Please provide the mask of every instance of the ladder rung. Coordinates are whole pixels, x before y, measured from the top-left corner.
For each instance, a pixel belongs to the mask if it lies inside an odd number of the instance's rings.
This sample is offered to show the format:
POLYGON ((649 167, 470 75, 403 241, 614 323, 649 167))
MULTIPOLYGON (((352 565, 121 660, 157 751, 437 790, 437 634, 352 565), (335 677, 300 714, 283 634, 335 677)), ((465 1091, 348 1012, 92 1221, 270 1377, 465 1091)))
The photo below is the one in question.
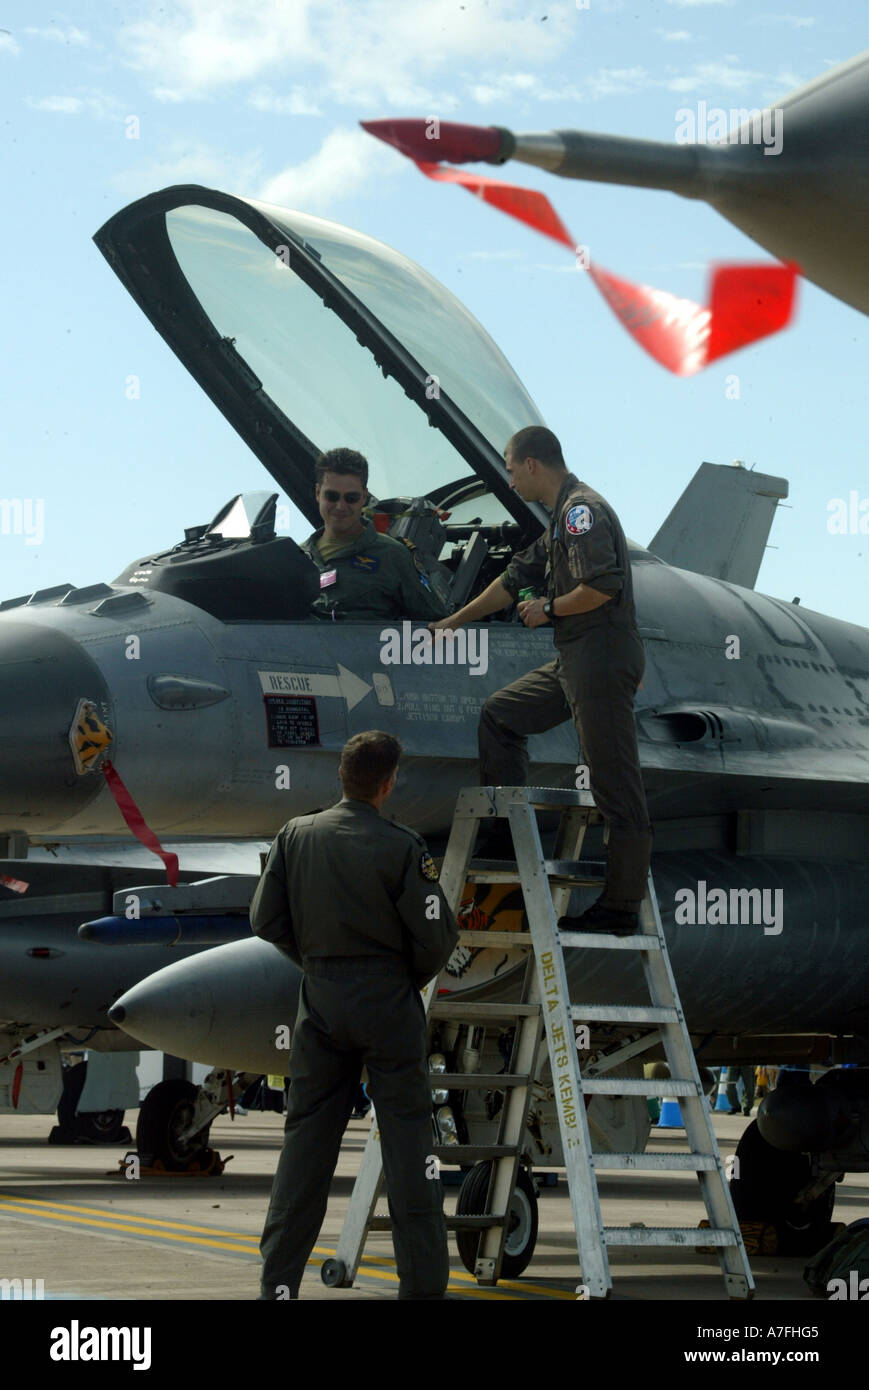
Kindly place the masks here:
POLYGON ((679 1013, 673 1007, 584 1004, 571 1005, 570 1013, 573 1020, 583 1022, 587 1021, 669 1023, 679 1023, 679 1013))
POLYGON ((447 1089, 452 1090, 482 1088, 491 1089, 505 1089, 509 1087, 528 1086, 531 1082, 531 1076, 524 1074, 508 1073, 504 1074, 484 1073, 429 1073, 433 1089, 447 1089))
POLYGON ((637 951, 659 951, 661 947, 660 941, 656 934, 639 933, 628 936, 619 936, 602 932, 598 933, 586 932, 559 931, 558 936, 563 948, 632 950, 637 951))
MULTIPOLYGON (((469 1215, 445 1215, 445 1222, 447 1230, 483 1230, 502 1225, 503 1217, 495 1215, 469 1215)), ((373 1216, 369 1221, 369 1230, 386 1231, 392 1231, 392 1219, 388 1214, 373 1216)))
POLYGON ((603 1227, 606 1244, 623 1246, 636 1245, 685 1246, 732 1246, 738 1243, 736 1233, 731 1229, 634 1227, 626 1228, 603 1227))
POLYGON ((444 1146, 434 1146, 432 1151, 437 1158, 454 1166, 460 1166, 500 1158, 514 1157, 518 1152, 517 1146, 503 1145, 446 1145, 444 1146))
POLYGON ((584 1094, 592 1095, 596 1094, 656 1097, 699 1097, 699 1088, 697 1083, 689 1080, 661 1080, 629 1079, 617 1077, 591 1078, 582 1077, 581 1083, 584 1094))
POLYGON ((592 1155, 595 1171, 614 1170, 676 1171, 680 1170, 697 1171, 712 1171, 717 1169, 717 1161, 712 1155, 693 1153, 596 1153, 592 1155))
MULTIPOLYGON (((553 887, 598 887, 604 884, 605 878, 598 873, 583 873, 578 862, 566 860, 544 860, 543 871, 553 887)), ((480 883, 519 883, 521 878, 514 860, 471 859, 465 881, 480 883)))
POLYGON ((474 1022, 482 1024, 487 1021, 536 1016, 540 1014, 540 1004, 499 1003, 455 1002, 445 997, 434 1000, 429 1009, 429 1015, 433 1017, 474 1022))
POLYGON ((478 949, 492 948, 509 949, 513 947, 528 946, 532 945, 532 935, 526 932, 490 931, 483 929, 461 929, 458 940, 460 945, 476 947, 478 949))

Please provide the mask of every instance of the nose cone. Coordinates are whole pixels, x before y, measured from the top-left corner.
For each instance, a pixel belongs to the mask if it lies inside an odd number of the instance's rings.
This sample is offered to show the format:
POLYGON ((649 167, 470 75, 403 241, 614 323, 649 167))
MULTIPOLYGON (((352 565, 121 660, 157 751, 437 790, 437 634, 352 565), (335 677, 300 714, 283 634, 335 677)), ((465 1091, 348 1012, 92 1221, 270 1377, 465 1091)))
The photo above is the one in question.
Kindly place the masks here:
POLYGON ((301 974, 285 954, 269 943, 255 938, 215 948, 163 968, 126 991, 109 1012, 109 1018, 134 1038, 173 1055, 229 1069, 286 1075, 290 1035, 294 1026, 301 974))
POLYGON ((102 776, 77 774, 68 736, 81 698, 92 701, 111 729, 110 694, 99 670, 80 645, 54 628, 20 620, 17 616, 0 617, 0 828, 45 833, 57 830, 103 789, 102 776))

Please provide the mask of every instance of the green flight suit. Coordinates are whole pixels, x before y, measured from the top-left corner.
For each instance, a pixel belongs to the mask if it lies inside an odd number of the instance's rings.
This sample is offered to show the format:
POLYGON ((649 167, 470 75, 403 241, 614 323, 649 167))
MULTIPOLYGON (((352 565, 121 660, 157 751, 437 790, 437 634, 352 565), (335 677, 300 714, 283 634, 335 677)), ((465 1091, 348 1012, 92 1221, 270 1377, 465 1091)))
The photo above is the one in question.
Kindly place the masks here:
POLYGON ((446 611, 431 587, 430 581, 416 562, 414 551, 401 542, 378 532, 372 523, 368 523, 360 536, 348 541, 347 546, 324 560, 316 543, 323 534, 323 527, 300 546, 320 570, 321 592, 311 607, 315 617, 369 621, 408 619, 424 622, 436 621, 446 616, 446 611))
POLYGON ((552 619, 557 658, 492 695, 483 706, 479 729, 480 777, 482 785, 524 785, 528 774, 527 738, 573 717, 592 793, 609 829, 605 900, 611 907, 635 912, 646 892, 652 837, 639 760, 632 701, 646 665, 643 646, 637 630, 627 544, 617 516, 599 494, 568 472, 556 499, 549 528, 532 545, 515 556, 499 578, 515 600, 521 588, 534 587, 551 599, 569 593, 581 582, 613 597, 590 612, 552 619))
POLYGON ((275 839, 249 911, 253 931, 286 952, 304 970, 289 1061, 290 1082, 284 1140, 262 1238, 262 1300, 297 1296, 304 1268, 321 1228, 341 1140, 354 1105, 361 1069, 365 1064, 379 1128, 401 1298, 439 1298, 449 1277, 441 1179, 431 1176, 433 1139, 431 1086, 426 1057, 426 1023, 419 988, 444 967, 457 943, 458 927, 436 880, 436 870, 420 835, 388 820, 371 803, 347 798, 332 809, 289 821, 275 839))

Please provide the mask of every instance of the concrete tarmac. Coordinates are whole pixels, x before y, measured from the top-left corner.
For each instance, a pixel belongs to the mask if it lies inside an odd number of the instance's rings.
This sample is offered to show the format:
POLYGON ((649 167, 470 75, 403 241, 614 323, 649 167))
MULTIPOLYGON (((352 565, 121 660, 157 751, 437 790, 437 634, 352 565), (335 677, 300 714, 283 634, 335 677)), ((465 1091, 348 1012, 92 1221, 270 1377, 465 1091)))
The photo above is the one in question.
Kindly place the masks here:
MULTIPOLYGON (((0 1278, 42 1279, 46 1299, 253 1300, 258 1294, 260 1267, 258 1245, 282 1137, 283 1118, 271 1112, 252 1112, 233 1121, 223 1115, 212 1126, 211 1143, 229 1162, 221 1177, 123 1177, 117 1167, 128 1147, 50 1146, 45 1142, 54 1117, 0 1116, 0 1278)), ((481 1289, 464 1268, 451 1238, 451 1293, 469 1300, 574 1300, 579 1271, 566 1183, 561 1173, 557 1186, 540 1188, 539 1235, 534 1257, 521 1279, 481 1289)), ((348 1126, 332 1188, 325 1225, 302 1284, 301 1299, 338 1300, 395 1299, 397 1284, 389 1234, 371 1234, 355 1287, 331 1290, 321 1283, 319 1265, 334 1252, 370 1122, 354 1120, 348 1126)), ((717 1258, 689 1250, 610 1249, 614 1300, 727 1300, 717 1258)), ((599 1183, 605 1225, 694 1226, 705 1215, 694 1173, 603 1173, 599 1183)), ((751 1261, 759 1300, 812 1300, 802 1279, 805 1257, 756 1257, 751 1261)), ((838 1185, 834 1220, 849 1222, 869 1215, 869 1174, 856 1174, 838 1185)), ((713 1118, 722 1156, 732 1155, 748 1119, 717 1114, 713 1118)), ((653 1131, 648 1151, 688 1151, 684 1131, 653 1131)), ((454 1210, 458 1187, 446 1186, 446 1210, 454 1210)), ((125 1119, 134 1133, 137 1113, 129 1111, 125 1119)))

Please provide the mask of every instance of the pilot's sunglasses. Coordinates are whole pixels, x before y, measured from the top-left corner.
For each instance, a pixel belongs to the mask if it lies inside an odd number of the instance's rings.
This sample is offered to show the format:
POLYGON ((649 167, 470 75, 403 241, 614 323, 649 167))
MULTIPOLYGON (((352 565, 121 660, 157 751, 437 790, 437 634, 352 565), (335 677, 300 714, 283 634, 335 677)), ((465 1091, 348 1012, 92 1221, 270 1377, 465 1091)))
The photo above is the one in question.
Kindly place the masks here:
POLYGON ((342 500, 348 504, 357 504, 361 499, 362 493, 358 491, 343 494, 335 490, 327 489, 322 493, 328 503, 336 503, 342 500))

